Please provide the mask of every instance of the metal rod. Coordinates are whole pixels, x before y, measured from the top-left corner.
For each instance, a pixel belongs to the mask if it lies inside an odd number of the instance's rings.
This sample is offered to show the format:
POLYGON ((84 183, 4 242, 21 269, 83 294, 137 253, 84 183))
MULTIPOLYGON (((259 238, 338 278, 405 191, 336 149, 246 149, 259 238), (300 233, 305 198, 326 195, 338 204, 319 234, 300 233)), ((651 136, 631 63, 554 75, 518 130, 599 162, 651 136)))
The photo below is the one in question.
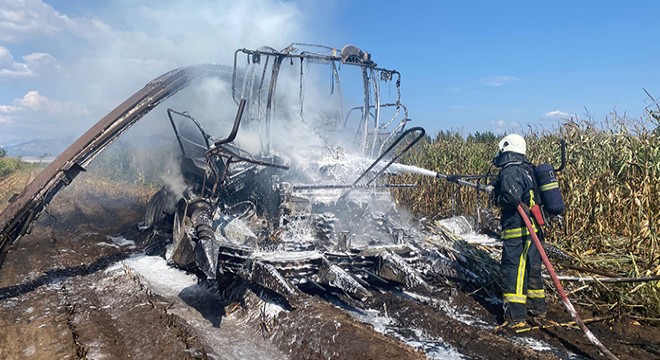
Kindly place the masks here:
POLYGON ((561 138, 560 143, 561 163, 559 167, 554 169, 555 172, 559 172, 563 170, 565 166, 566 162, 565 154, 566 142, 563 138, 562 140, 561 138))
POLYGON ((436 174, 436 178, 438 178, 453 182, 455 182, 460 185, 468 186, 481 190, 489 192, 489 193, 493 191, 493 187, 489 185, 487 185, 476 183, 470 182, 462 179, 450 180, 448 178, 449 176, 445 174, 437 173, 436 174))
POLYGON ((275 92, 280 69, 282 62, 287 57, 283 54, 277 56, 273 64, 271 72, 270 85, 268 90, 266 108, 266 114, 264 128, 266 136, 266 153, 270 155, 272 144, 272 122, 273 114, 275 110, 275 92))
POLYGON ((417 184, 386 184, 374 186, 370 185, 362 185, 340 184, 313 184, 307 185, 303 184, 301 185, 293 185, 293 190, 304 190, 327 189, 344 189, 348 188, 352 189, 367 188, 412 188, 417 187, 417 184))
POLYGON ((381 160, 387 155, 404 139, 407 134, 414 132, 420 132, 420 134, 409 144, 404 149, 401 153, 396 156, 377 173, 367 184, 369 184, 374 180, 411 147, 425 135, 425 130, 421 127, 415 127, 410 129, 409 129, 400 135, 371 165, 354 181, 353 185, 357 185, 366 175, 367 173, 380 163, 381 160))
POLYGON ((561 276, 557 276, 559 280, 569 281, 576 282, 590 282, 613 283, 624 283, 641 282, 660 281, 660 276, 636 277, 583 277, 561 276))
POLYGON ((367 153, 368 127, 369 112, 370 104, 370 98, 369 79, 367 69, 363 67, 362 71, 363 85, 363 110, 361 124, 363 126, 362 140, 361 149, 362 147, 362 152, 365 156, 367 153))
POLYGON ((224 144, 231 142, 235 139, 239 128, 242 117, 246 104, 246 99, 241 99, 239 105, 236 115, 233 127, 228 137, 224 139, 219 140, 215 142, 215 146, 217 147, 224 144))

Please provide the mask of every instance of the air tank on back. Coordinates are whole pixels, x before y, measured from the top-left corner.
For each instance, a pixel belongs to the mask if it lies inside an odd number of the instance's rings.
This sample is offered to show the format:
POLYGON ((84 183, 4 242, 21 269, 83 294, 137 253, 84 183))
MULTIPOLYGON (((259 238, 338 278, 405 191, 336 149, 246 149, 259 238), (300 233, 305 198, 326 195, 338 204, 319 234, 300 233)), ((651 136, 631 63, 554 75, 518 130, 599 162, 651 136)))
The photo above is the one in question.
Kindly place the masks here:
POLYGON ((554 215, 559 215, 563 213, 565 209, 565 207, 553 166, 549 164, 539 164, 534 168, 534 173, 541 195, 542 204, 547 212, 554 215))

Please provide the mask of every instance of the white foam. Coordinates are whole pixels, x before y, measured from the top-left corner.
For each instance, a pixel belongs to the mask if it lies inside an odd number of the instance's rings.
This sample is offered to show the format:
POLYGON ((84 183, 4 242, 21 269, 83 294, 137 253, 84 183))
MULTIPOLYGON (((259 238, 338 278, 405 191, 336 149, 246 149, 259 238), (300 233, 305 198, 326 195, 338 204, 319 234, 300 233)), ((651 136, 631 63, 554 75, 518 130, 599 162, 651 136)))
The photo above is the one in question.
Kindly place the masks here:
POLYGON ((177 269, 170 267, 163 258, 155 256, 140 255, 136 255, 114 265, 105 271, 113 271, 119 269, 124 265, 137 272, 154 287, 157 292, 163 294, 171 296, 176 296, 184 289, 193 285, 197 284, 197 277, 193 274, 188 274, 177 269))
POLYGON ((126 239, 126 238, 122 236, 116 237, 111 236, 107 236, 107 239, 111 241, 114 244, 121 247, 124 246, 135 246, 135 242, 132 240, 126 239))

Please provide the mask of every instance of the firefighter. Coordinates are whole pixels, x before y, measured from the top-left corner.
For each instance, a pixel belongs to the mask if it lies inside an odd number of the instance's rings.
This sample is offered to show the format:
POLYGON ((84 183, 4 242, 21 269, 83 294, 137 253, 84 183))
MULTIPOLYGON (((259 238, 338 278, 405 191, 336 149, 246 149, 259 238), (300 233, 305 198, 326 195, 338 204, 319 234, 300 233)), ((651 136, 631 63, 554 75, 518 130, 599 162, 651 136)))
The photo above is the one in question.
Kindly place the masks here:
MULTIPOLYGON (((500 235, 503 245, 501 268, 503 291, 504 325, 508 328, 526 327, 528 315, 537 318, 544 318, 547 308, 541 275, 541 257, 535 246, 527 228, 517 210, 519 203, 528 213, 531 208, 540 201, 540 195, 535 184, 533 166, 526 158, 526 143, 522 135, 512 134, 504 137, 499 143, 499 150, 492 164, 501 169, 494 183, 493 197, 496 205, 501 208, 501 217, 500 222, 502 231, 500 235)), ((531 217, 532 224, 540 239, 543 240, 540 225, 531 217)))

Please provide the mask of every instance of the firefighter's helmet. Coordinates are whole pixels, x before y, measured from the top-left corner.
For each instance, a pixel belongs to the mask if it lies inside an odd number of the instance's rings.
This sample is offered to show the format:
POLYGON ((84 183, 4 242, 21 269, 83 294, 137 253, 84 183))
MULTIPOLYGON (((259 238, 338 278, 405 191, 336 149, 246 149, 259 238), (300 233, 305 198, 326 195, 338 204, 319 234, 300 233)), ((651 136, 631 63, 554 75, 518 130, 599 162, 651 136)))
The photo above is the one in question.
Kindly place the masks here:
POLYGON ((511 134, 504 137, 499 143, 498 147, 500 153, 512 152, 524 155, 526 155, 526 144, 525 139, 521 136, 517 134, 511 134))

